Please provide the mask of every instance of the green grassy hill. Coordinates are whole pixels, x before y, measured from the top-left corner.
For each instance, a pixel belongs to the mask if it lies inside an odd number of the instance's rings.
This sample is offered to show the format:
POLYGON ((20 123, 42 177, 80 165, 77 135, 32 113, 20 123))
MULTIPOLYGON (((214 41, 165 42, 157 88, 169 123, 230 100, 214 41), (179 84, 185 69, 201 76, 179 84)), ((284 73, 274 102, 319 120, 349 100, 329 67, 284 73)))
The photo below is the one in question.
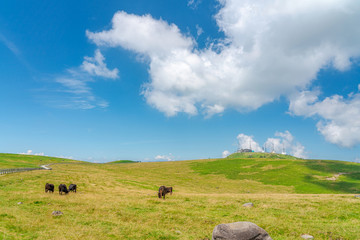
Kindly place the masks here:
POLYGON ((53 163, 74 162, 79 162, 79 161, 62 158, 43 156, 32 155, 16 154, 0 153, 0 169, 7 168, 20 168, 24 167, 33 168, 39 167, 41 165, 53 163))
MULTIPOLYGON (((213 228, 218 224, 239 221, 251 221, 268 231, 271 237, 278 240, 300 239, 301 234, 311 234, 317 239, 358 239, 358 227, 360 223, 360 198, 353 197, 360 187, 360 164, 346 162, 292 159, 250 158, 227 158, 169 162, 142 162, 135 164, 86 164, 70 160, 71 164, 54 164, 51 171, 37 171, 0 175, 0 239, 147 239, 151 240, 166 239, 210 239, 213 228), (44 186, 46 182, 53 183, 56 187, 61 183, 69 184, 74 182, 78 187, 78 192, 64 195, 44 193, 44 186), (164 200, 157 198, 157 191, 160 185, 172 186, 175 191, 164 200), (241 207, 246 202, 255 203, 253 208, 241 207), (63 216, 52 216, 52 211, 63 211, 63 216), (325 180, 339 173, 347 173, 336 177, 336 180, 325 180)), ((20 155, 5 162, 0 162, 0 168, 6 168, 4 164, 15 164, 18 160, 22 165, 28 162, 38 164, 35 159, 30 160, 27 155, 20 155)), ((54 159, 44 157, 40 164, 47 160, 54 159)), ((54 158, 58 163, 64 161, 54 158)))
POLYGON ((286 159, 264 158, 234 158, 232 155, 232 158, 220 159, 206 162, 202 161, 193 163, 192 167, 195 172, 205 175, 224 175, 227 179, 240 180, 250 180, 270 186, 283 186, 290 187, 294 193, 355 193, 360 192, 360 164, 342 161, 320 160, 286 159))

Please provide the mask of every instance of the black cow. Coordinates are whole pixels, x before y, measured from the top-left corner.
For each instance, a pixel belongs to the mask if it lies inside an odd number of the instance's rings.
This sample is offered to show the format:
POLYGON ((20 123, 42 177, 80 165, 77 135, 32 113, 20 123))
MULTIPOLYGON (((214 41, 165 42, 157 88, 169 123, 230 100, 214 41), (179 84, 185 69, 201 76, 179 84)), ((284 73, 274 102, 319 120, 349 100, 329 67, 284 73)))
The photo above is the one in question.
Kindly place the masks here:
POLYGON ((63 191, 65 194, 69 194, 67 193, 69 192, 65 184, 60 184, 59 187, 59 195, 60 193, 62 196, 63 191))
POLYGON ((172 196, 172 192, 173 188, 171 187, 160 186, 158 193, 158 197, 161 198, 162 196, 164 200, 165 199, 165 195, 168 193, 170 193, 172 196))
POLYGON ((54 185, 52 184, 46 183, 45 188, 45 192, 47 193, 48 192, 52 192, 53 194, 54 190, 54 185))
POLYGON ((76 193, 77 185, 75 184, 70 184, 69 187, 69 192, 72 191, 76 193))

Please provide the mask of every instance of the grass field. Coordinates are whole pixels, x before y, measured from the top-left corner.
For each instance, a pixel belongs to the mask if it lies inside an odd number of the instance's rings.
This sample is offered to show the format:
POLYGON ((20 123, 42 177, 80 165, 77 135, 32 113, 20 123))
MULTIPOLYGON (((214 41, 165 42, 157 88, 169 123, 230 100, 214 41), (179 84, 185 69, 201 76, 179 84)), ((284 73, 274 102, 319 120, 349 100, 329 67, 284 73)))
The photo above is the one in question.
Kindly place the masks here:
MULTIPOLYGON (((58 164, 52 165, 53 170, 17 173, 0 176, 0 239, 193 239, 211 239, 212 230, 217 224, 238 221, 251 221, 263 228, 275 239, 300 239, 301 234, 311 234, 317 239, 360 239, 360 198, 353 197, 360 185, 360 164, 332 161, 309 161, 297 159, 247 158, 240 159, 235 158, 188 161, 120 164, 94 164, 86 163, 58 164), (78 192, 64 195, 44 193, 44 186, 47 181, 56 185, 74 183, 78 184, 78 192), (164 200, 157 199, 157 190, 160 185, 173 186, 175 192, 164 200), (325 180, 338 172, 347 172, 335 181, 325 180), (246 202, 255 203, 253 208, 241 207, 246 202), (55 210, 64 212, 62 216, 51 216, 55 210)), ((22 156, 15 155, 13 159, 21 160, 22 156)))

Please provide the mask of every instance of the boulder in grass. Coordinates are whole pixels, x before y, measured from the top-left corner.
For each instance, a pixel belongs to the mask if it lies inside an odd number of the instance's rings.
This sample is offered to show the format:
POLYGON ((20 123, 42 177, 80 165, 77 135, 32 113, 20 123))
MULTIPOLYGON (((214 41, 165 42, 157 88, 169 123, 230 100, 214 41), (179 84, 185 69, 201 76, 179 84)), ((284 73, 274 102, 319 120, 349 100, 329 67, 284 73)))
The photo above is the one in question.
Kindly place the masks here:
POLYGON ((250 208, 254 206, 254 204, 250 202, 248 203, 246 203, 241 206, 246 207, 250 208))
POLYGON ((213 233, 212 240, 272 240, 272 239, 266 231, 252 222, 233 222, 235 223, 221 224, 218 225, 214 228, 213 233))
POLYGON ((301 235, 301 238, 306 239, 314 239, 314 237, 310 235, 306 234, 301 235))
POLYGON ((64 214, 60 211, 53 211, 52 214, 54 216, 60 216, 64 214))
POLYGON ((360 198, 360 195, 355 195, 355 198, 360 198))

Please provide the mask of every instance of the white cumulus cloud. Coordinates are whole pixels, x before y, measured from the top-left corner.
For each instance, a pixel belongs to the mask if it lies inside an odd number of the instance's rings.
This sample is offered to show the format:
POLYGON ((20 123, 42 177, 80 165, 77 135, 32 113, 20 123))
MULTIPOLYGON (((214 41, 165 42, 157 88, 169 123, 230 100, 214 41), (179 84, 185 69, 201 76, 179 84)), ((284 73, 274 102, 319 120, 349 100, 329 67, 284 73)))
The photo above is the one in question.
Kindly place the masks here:
POLYGON ((133 14, 129 14, 120 10, 113 16, 112 23, 112 30, 104 31, 98 33, 94 33, 87 30, 86 33, 87 37, 93 41, 98 45, 103 46, 120 47, 140 53, 149 55, 154 57, 157 56, 167 56, 172 51, 179 49, 187 49, 193 45, 193 40, 190 38, 182 35, 178 27, 174 24, 169 24, 163 20, 155 20, 149 15, 138 16, 133 14))
POLYGON ((226 150, 222 152, 222 158, 225 158, 231 154, 232 153, 227 150, 226 150))
POLYGON ((291 113, 298 116, 311 117, 316 117, 320 118, 316 126, 318 130, 325 138, 328 141, 343 147, 352 147, 360 143, 360 93, 353 93, 346 97, 335 95, 327 97, 322 100, 319 99, 320 91, 304 91, 292 96, 289 109, 291 113))
POLYGON ((155 158, 153 159, 158 160, 173 161, 175 160, 173 155, 171 153, 168 155, 159 155, 155 156, 155 158))
MULTIPOLYGON (((193 115, 200 113, 209 116, 222 113, 226 109, 231 108, 241 111, 254 110, 265 104, 273 101, 298 89, 304 89, 316 79, 317 74, 321 69, 329 66, 344 72, 351 66, 353 58, 360 56, 360 33, 356 23, 360 21, 360 2, 355 0, 290 1, 286 0, 219 0, 220 8, 215 17, 218 27, 225 35, 225 39, 220 39, 203 49, 197 49, 195 40, 187 35, 182 33, 178 27, 161 19, 155 19, 149 15, 140 16, 119 11, 113 16, 111 29, 98 32, 87 31, 87 37, 99 46, 120 47, 145 56, 149 59, 149 72, 151 79, 145 84, 143 93, 148 103, 168 116, 173 116, 181 112, 193 115)), ((188 1, 190 6, 198 1, 188 1)))
POLYGON ((269 151, 273 151, 277 153, 289 154, 296 157, 303 158, 307 158, 306 151, 305 153, 305 148, 301 143, 297 142, 294 141, 294 137, 292 135, 289 131, 284 131, 286 132, 276 132, 275 134, 275 138, 268 138, 264 145, 268 152, 269 151))
POLYGON ((89 73, 90 75, 97 76, 114 79, 119 77, 118 76, 119 70, 116 68, 112 70, 109 70, 104 62, 105 58, 104 57, 101 53, 99 49, 98 48, 95 52, 95 56, 93 57, 84 57, 84 60, 81 66, 81 67, 84 71, 89 73))
POLYGON ((255 151, 256 152, 261 152, 262 150, 262 149, 259 144, 255 141, 253 140, 253 136, 249 136, 242 133, 237 136, 238 144, 238 148, 241 149, 250 149, 255 151))
POLYGON ((254 140, 253 136, 249 136, 242 133, 237 136, 238 142, 238 149, 250 149, 256 152, 262 152, 266 149, 266 152, 271 152, 289 154, 296 157, 302 158, 306 158, 307 156, 305 151, 305 147, 300 143, 294 141, 294 136, 288 131, 283 132, 276 132, 274 137, 269 137, 263 145, 265 149, 262 148, 259 143, 254 140))

